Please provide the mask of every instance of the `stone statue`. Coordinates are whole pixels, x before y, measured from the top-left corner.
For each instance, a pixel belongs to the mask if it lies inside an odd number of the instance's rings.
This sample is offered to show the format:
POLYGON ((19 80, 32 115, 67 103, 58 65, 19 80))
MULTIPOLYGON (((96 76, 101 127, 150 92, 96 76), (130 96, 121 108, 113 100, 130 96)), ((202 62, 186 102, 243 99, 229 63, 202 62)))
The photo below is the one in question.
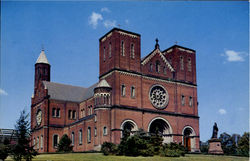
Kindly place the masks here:
POLYGON ((212 138, 217 138, 218 130, 217 123, 215 122, 213 127, 213 131, 212 138))

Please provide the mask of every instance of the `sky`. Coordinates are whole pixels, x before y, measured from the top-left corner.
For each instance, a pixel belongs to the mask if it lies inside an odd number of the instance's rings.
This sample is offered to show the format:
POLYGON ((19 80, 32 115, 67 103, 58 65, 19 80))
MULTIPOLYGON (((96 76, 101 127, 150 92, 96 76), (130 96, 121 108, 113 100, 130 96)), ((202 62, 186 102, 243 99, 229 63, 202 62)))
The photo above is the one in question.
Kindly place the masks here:
POLYGON ((249 11, 248 2, 211 2, 183 1, 173 2, 169 1, 145 2, 106 2, 72 1, 36 2, 32 1, 20 2, 2 1, 1 10, 1 71, 0 94, 0 128, 13 128, 23 108, 30 113, 31 100, 34 84, 34 66, 43 46, 51 68, 51 81, 67 84, 86 87, 98 82, 99 66, 99 38, 115 27, 141 34, 141 56, 144 57, 154 49, 155 39, 159 38, 160 49, 164 50, 175 44, 196 50, 198 97, 199 104, 198 108, 200 119, 200 140, 205 141, 211 138, 213 123, 217 122, 219 133, 226 132, 230 134, 237 133, 242 135, 245 131, 249 131, 249 11))

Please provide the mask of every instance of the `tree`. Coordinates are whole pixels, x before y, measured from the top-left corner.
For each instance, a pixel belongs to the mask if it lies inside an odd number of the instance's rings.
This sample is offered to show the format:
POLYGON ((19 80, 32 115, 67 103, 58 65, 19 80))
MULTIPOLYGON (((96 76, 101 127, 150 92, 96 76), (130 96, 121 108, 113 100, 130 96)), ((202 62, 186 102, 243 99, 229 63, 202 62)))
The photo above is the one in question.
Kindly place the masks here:
POLYGON ((219 138, 220 140, 221 138, 221 143, 224 154, 231 155, 236 155, 237 153, 236 148, 237 150, 236 144, 231 135, 228 134, 224 132, 224 133, 221 134, 219 138))
POLYGON ((239 141, 237 150, 239 155, 245 156, 249 157, 249 137, 250 133, 249 132, 245 132, 242 137, 241 137, 239 141))
POLYGON ((72 141, 71 140, 68 136, 67 134, 64 134, 60 140, 58 146, 58 150, 56 151, 61 152, 68 152, 72 151, 72 147, 73 148, 71 145, 72 141))
POLYGON ((31 137, 30 128, 30 124, 28 120, 28 113, 27 115, 24 109, 21 113, 20 117, 17 122, 15 126, 16 133, 17 139, 17 144, 13 146, 12 150, 11 148, 11 153, 14 160, 17 161, 21 161, 22 157, 23 158, 27 161, 31 161, 33 157, 33 156, 37 155, 37 152, 32 148, 35 146, 31 146, 31 142, 30 135, 31 137))
POLYGON ((6 138, 5 138, 3 143, 0 143, 0 160, 3 160, 4 161, 7 157, 10 151, 10 141, 6 138))

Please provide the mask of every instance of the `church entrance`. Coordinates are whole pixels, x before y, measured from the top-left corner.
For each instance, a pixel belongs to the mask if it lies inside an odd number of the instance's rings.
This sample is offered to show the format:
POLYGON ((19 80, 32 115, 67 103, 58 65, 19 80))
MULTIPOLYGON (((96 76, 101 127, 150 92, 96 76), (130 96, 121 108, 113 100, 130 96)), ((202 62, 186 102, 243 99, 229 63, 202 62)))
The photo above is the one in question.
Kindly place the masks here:
POLYGON ((194 143, 195 141, 193 137, 191 136, 194 136, 194 133, 192 129, 188 127, 184 129, 183 134, 183 144, 185 148, 187 148, 188 151, 192 151, 192 148, 194 148, 194 143))
POLYGON ((122 123, 121 127, 122 131, 122 137, 124 137, 126 135, 130 136, 131 135, 136 131, 138 130, 137 126, 135 122, 131 120, 126 120, 122 123))
POLYGON ((149 127, 149 133, 153 133, 154 134, 158 133, 159 135, 163 137, 163 143, 168 143, 172 142, 172 130, 170 126, 166 120, 162 118, 157 118, 155 119, 154 119, 150 122, 149 127))

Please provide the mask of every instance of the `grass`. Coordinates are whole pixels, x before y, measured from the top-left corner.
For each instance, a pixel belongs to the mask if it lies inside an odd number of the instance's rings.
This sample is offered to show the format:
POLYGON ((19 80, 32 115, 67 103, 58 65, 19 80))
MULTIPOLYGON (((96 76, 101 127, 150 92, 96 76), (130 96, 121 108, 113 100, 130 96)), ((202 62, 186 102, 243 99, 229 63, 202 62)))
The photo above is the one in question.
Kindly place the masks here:
MULTIPOLYGON (((37 156, 32 160, 35 161, 246 161, 250 160, 246 157, 226 156, 205 155, 199 154, 188 154, 184 157, 162 157, 158 156, 150 157, 136 157, 116 156, 104 156, 103 154, 99 153, 69 153, 67 154, 42 154, 37 156)), ((13 160, 9 157, 5 160, 8 161, 13 160)))

